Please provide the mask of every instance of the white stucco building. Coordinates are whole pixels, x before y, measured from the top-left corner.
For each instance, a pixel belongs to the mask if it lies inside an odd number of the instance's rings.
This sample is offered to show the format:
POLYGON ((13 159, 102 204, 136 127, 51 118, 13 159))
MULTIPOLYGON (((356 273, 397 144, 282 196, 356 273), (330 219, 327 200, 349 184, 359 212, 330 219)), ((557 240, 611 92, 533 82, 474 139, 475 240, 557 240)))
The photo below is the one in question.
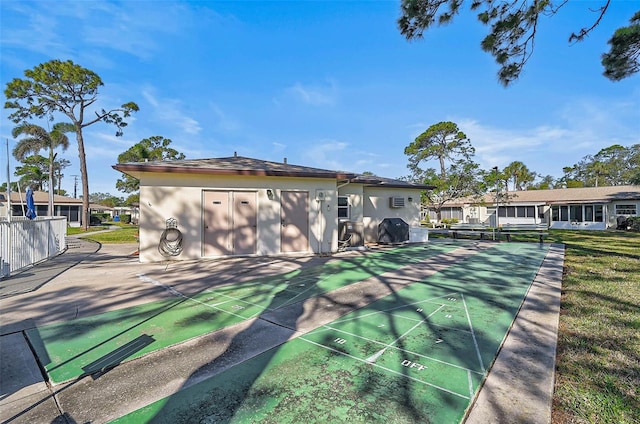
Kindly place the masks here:
POLYGON ((420 192, 431 187, 385 178, 293 165, 286 162, 272 162, 234 155, 224 158, 117 164, 113 168, 140 180, 139 224, 140 228, 140 262, 158 261, 166 259, 166 253, 158 249, 167 226, 176 226, 181 238, 180 252, 171 259, 182 260, 210 257, 249 255, 318 254, 336 252, 342 223, 352 223, 347 228, 358 233, 355 242, 376 242, 378 235, 378 226, 384 218, 400 218, 413 228, 420 225, 420 192))

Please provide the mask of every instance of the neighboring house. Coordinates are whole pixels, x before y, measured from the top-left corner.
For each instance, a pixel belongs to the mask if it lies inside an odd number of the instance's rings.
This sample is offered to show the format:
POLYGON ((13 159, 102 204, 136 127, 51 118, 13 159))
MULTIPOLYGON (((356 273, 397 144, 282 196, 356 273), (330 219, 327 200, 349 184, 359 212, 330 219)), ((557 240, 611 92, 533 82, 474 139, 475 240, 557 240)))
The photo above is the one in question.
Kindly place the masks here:
POLYGON ((106 206, 99 204, 91 203, 89 208, 90 214, 90 215, 95 214, 106 214, 112 217, 114 212, 114 208, 107 206, 106 206))
POLYGON ((118 206, 114 207, 112 213, 112 217, 114 217, 127 214, 131 216, 131 223, 136 224, 139 222, 139 206, 140 205, 136 204, 132 206, 118 206))
MULTIPOLYGON (((67 225, 77 227, 81 225, 81 221, 82 199, 77 199, 59 195, 54 195, 54 216, 63 216, 67 217, 67 225)), ((48 216, 49 193, 36 190, 33 194, 37 217, 43 217, 48 216)), ((12 216, 24 216, 26 209, 26 193, 11 192, 11 202, 12 216)), ((6 217, 7 211, 6 193, 0 199, 0 217, 6 217)), ((109 212, 111 208, 95 204, 90 204, 90 212, 109 212)))
POLYGON ((432 187, 395 180, 288 164, 286 160, 280 163, 236 156, 223 158, 133 163, 113 165, 114 169, 132 176, 140 181, 140 203, 139 207, 140 241, 139 258, 142 263, 167 259, 159 252, 161 244, 172 243, 162 238, 165 230, 174 226, 180 231, 180 241, 173 236, 175 259, 244 255, 272 255, 310 253, 318 254, 337 252, 340 223, 353 223, 348 228, 357 233, 357 242, 377 242, 379 223, 385 218, 401 218, 411 226, 419 227, 419 208, 421 191, 432 187))
MULTIPOLYGON (((583 229, 602 230, 617 226, 617 217, 639 216, 640 212, 640 186, 608 186, 606 187, 586 187, 576 188, 520 191, 508 192, 506 199, 500 198, 497 225, 528 223, 546 223, 552 228, 563 229, 583 229)), ((492 226, 496 226, 496 202, 495 193, 489 193, 479 200, 467 199, 444 204, 460 222, 483 223, 492 226)))
MULTIPOLYGON (((81 218, 82 200, 58 195, 54 195, 54 216, 66 216, 68 224, 72 226, 79 226, 81 218)), ((36 191, 33 194, 37 217, 43 217, 48 215, 48 208, 49 196, 48 192, 36 191)), ((11 202, 12 216, 23 216, 26 209, 26 193, 11 192, 11 202)), ((0 201, 0 216, 6 217, 7 211, 6 193, 0 201)))

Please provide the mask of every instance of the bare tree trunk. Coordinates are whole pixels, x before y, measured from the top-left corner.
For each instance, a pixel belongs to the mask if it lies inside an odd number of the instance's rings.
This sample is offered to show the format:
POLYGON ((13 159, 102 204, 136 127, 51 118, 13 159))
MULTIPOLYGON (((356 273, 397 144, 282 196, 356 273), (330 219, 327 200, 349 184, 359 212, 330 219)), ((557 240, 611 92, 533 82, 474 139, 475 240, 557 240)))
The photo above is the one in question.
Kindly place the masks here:
POLYGON ((86 163, 86 158, 83 139, 82 131, 78 124, 76 124, 76 134, 77 138, 79 155, 83 197, 81 216, 81 223, 83 229, 87 230, 89 225, 89 194, 88 177, 86 163))
POLYGON ((55 157, 51 148, 49 150, 49 178, 48 182, 49 188, 48 186, 49 191, 48 196, 48 216, 54 216, 54 190, 53 183, 54 161, 55 157))

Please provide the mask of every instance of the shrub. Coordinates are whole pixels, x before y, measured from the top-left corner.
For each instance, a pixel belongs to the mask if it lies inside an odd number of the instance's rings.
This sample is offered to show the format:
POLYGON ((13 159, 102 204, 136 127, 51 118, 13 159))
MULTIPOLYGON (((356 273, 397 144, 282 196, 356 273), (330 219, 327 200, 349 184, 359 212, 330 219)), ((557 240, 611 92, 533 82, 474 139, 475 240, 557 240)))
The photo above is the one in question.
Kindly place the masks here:
POLYGON ((90 215, 97 217, 102 221, 100 222, 104 222, 111 219, 111 215, 108 213, 93 213, 90 215))
POLYGON ((120 214, 119 217, 120 217, 120 221, 125 224, 130 224, 131 222, 131 214, 120 214))
POLYGON ((441 218, 441 223, 447 225, 449 225, 457 223, 460 221, 456 218, 443 218, 442 220, 441 218))
POLYGON ((640 232, 640 216, 634 216, 636 217, 631 217, 627 218, 627 225, 630 231, 640 232))

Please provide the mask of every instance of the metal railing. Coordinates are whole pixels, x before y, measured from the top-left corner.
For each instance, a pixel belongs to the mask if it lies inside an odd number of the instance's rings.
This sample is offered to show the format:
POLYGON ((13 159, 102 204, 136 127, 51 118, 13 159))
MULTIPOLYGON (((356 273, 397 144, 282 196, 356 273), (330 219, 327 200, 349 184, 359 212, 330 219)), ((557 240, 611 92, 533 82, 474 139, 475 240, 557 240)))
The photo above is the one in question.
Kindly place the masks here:
POLYGON ((62 253, 66 248, 65 236, 66 236, 67 221, 66 217, 46 217, 29 220, 23 217, 12 217, 10 222, 4 220, 0 221, 0 278, 6 277, 22 269, 62 253))

